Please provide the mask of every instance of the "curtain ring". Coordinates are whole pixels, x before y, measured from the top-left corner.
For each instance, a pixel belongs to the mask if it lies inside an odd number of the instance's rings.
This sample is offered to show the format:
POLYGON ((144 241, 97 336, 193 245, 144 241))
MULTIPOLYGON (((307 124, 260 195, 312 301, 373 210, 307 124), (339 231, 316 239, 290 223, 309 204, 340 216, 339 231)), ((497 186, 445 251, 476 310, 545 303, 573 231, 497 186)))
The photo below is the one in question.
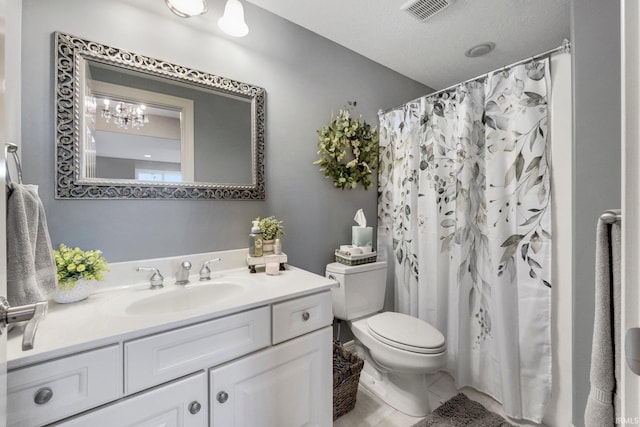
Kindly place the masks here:
POLYGON ((539 63, 535 56, 533 56, 531 57, 531 61, 530 63, 533 68, 537 67, 539 63))

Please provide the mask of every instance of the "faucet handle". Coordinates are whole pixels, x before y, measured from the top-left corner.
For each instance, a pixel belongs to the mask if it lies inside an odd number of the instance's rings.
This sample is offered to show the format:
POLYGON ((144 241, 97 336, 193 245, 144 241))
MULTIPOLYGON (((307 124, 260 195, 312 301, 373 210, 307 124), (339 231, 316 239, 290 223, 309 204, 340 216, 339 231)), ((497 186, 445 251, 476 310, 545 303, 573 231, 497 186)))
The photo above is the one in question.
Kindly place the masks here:
POLYGON ((200 281, 210 280, 211 276, 210 278, 211 271, 208 266, 209 263, 214 262, 221 261, 221 258, 218 257, 204 262, 202 268, 201 268, 199 273, 200 277, 200 281))
POLYGON ((150 288, 152 289, 163 288, 163 281, 164 277, 160 273, 159 269, 151 267, 138 267, 135 271, 142 272, 147 271, 151 271, 154 273, 150 278, 150 288))

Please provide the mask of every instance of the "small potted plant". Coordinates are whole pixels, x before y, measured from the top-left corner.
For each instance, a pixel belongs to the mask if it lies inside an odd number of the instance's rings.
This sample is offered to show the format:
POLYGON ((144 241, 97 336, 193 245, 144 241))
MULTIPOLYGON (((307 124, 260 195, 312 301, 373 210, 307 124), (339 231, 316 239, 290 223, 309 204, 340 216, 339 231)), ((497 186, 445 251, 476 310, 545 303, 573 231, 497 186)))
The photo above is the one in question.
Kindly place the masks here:
POLYGON ((71 248, 64 244, 60 244, 58 249, 53 251, 57 270, 58 287, 56 292, 53 297, 54 301, 61 303, 69 303, 83 300, 87 298, 93 290, 94 282, 104 280, 104 272, 108 271, 108 265, 100 250, 83 250, 77 247, 71 248))
POLYGON ((275 239, 285 235, 284 229, 282 221, 277 220, 275 216, 271 216, 264 218, 256 218, 259 224, 259 227, 263 236, 263 253, 268 254, 273 253, 274 249, 274 243, 275 239))

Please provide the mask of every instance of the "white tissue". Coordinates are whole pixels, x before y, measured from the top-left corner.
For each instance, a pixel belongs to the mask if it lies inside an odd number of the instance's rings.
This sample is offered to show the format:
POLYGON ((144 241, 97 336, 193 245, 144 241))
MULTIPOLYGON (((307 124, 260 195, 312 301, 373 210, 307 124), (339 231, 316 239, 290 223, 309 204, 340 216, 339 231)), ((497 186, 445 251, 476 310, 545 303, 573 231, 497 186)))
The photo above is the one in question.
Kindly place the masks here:
POLYGON ((359 209, 356 213, 354 219, 355 222, 361 227, 366 227, 366 219, 363 209, 359 209))

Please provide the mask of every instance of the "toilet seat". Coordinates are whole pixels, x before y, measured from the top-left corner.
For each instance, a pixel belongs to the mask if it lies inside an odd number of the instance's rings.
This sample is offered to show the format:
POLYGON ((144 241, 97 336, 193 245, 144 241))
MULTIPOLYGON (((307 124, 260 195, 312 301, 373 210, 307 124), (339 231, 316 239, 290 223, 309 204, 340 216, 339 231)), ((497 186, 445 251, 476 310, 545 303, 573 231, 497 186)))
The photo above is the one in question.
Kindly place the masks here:
POLYGON ((374 338, 383 343, 395 348, 422 354, 435 354, 444 352, 446 349, 445 338, 440 332, 427 322, 414 317, 399 313, 391 312, 385 312, 373 316, 367 319, 367 324, 368 330, 374 338))

